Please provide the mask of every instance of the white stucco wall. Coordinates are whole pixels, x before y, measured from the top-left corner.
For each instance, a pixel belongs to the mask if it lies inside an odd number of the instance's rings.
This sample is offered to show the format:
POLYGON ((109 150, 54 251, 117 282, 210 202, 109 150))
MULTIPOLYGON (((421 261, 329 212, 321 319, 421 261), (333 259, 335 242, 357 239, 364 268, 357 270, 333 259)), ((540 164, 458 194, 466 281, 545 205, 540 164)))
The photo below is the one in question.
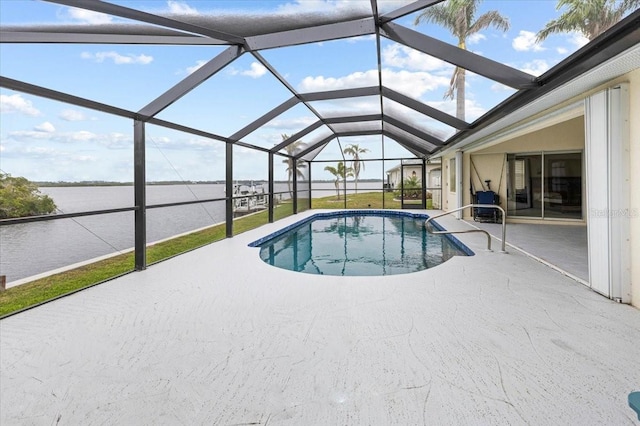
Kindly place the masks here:
MULTIPOLYGON (((563 151, 583 151, 585 138, 584 127, 584 117, 580 116, 533 132, 516 137, 495 145, 469 153, 465 153, 464 160, 464 185, 468 185, 472 181, 476 191, 481 190, 485 180, 491 180, 491 189, 497 192, 500 197, 502 207, 506 209, 507 191, 507 173, 505 161, 505 154, 563 151)), ((471 196, 468 186, 463 190, 464 204, 471 204, 471 196)), ((465 212, 465 218, 471 213, 465 212)))
POLYGON ((630 198, 630 213, 631 217, 630 221, 631 269, 632 295, 632 305, 640 309, 640 260, 640 219, 640 105, 640 69, 638 69, 627 75, 627 81, 629 81, 630 99, 630 198))
MULTIPOLYGON (((471 169, 469 160, 472 155, 474 163, 483 180, 492 179, 492 189, 497 190, 495 178, 499 182, 500 176, 497 170, 505 153, 516 153, 537 151, 584 150, 584 117, 580 116, 488 147, 484 149, 476 149, 470 154, 465 152, 463 166, 463 188, 458 188, 463 194, 465 204, 470 202, 469 182, 474 173, 471 169)), ((640 261, 635 260, 640 258, 640 118, 640 68, 613 81, 608 82, 570 101, 573 102, 621 82, 628 82, 630 93, 630 162, 631 166, 630 181, 630 228, 632 300, 632 306, 640 308, 640 261)), ((455 153, 447 153, 442 158, 443 207, 446 211, 455 205, 455 193, 449 192, 449 160, 455 157, 455 153)), ((506 186, 503 182, 500 192, 502 199, 506 199, 506 186)), ((486 144, 491 145, 490 139, 486 144)))

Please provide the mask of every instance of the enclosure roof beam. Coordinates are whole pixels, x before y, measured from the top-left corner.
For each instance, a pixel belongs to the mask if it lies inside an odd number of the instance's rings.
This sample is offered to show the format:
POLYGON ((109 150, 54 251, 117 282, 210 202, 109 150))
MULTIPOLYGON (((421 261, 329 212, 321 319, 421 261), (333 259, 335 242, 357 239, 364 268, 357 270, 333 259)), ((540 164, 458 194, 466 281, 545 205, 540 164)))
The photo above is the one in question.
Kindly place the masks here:
POLYGON ((278 152, 292 143, 294 143, 307 134, 310 133, 323 125, 323 121, 317 121, 312 124, 301 131, 291 136, 284 140, 279 144, 271 148, 270 152, 278 152))
POLYGON ((139 111, 140 116, 149 118, 153 117, 182 97, 239 57, 243 52, 242 48, 238 46, 231 46, 202 66, 166 92, 139 111))
POLYGON ((223 136, 208 132, 196 129, 186 126, 163 120, 156 118, 152 118, 147 122, 150 124, 157 125, 163 127, 168 128, 190 134, 216 140, 223 142, 229 142, 229 140, 223 136))
POLYGON ((431 151, 426 149, 426 148, 406 139, 406 138, 399 134, 388 129, 383 129, 382 134, 389 137, 393 139, 406 148, 411 150, 414 154, 418 153, 422 156, 425 157, 431 154, 431 151))
POLYGON ((517 92, 473 122, 468 130, 455 134, 445 142, 445 146, 451 146, 461 142, 470 135, 481 130, 551 92, 590 71, 629 49, 640 44, 640 10, 636 10, 573 54, 540 76, 538 80, 541 86, 537 89, 517 92))
POLYGON ((236 141, 241 139, 259 128, 281 114, 299 103, 299 101, 296 97, 292 97, 287 100, 264 115, 229 137, 232 140, 236 141))
POLYGON ((216 39, 225 41, 231 44, 244 45, 246 41, 242 37, 179 21, 174 19, 153 14, 97 0, 45 0, 49 2, 92 11, 148 23, 159 26, 184 31, 195 34, 202 35, 216 39))
POLYGON ((418 129, 410 125, 403 121, 394 118, 388 115, 384 115, 384 122, 388 123, 427 142, 433 145, 440 146, 444 146, 444 141, 432 135, 418 129))
POLYGON ((442 60, 513 88, 520 89, 531 89, 539 86, 536 77, 471 52, 449 44, 391 22, 381 25, 381 33, 392 40, 442 60))
POLYGON ((353 131, 349 131, 339 132, 335 135, 339 137, 358 136, 379 135, 383 133, 381 129, 380 129, 375 130, 353 131))
POLYGON ((297 153, 294 157, 294 159, 298 160, 299 159, 305 155, 326 144, 337 137, 334 133, 313 144, 308 146, 304 149, 297 153))
POLYGON ((325 124, 330 124, 360 122, 374 121, 383 119, 381 114, 371 114, 369 115, 350 116, 340 117, 330 117, 316 122, 299 132, 291 136, 271 149, 271 152, 278 152, 290 144, 298 140, 307 134, 315 130, 325 124))
MULTIPOLYGON (((276 78, 276 79, 289 90, 298 101, 300 101, 299 93, 295 89, 261 54, 256 51, 250 53, 276 78)), ((321 121, 323 121, 322 116, 310 105, 306 102, 303 101, 303 103, 307 109, 308 109, 321 121)))
POLYGON ((137 119, 138 115, 134 112, 79 97, 49 89, 10 78, 0 76, 0 87, 33 95, 86 108, 111 114, 122 117, 133 119, 137 119))
POLYGON ((371 18, 365 18, 356 20, 322 25, 255 36, 247 37, 246 42, 246 48, 250 51, 269 49, 296 45, 313 43, 332 40, 359 36, 371 34, 375 32, 375 21, 371 18))
POLYGON ((444 1, 445 0, 419 0, 405 6, 383 15, 379 19, 379 23, 383 24, 388 22, 405 16, 425 8, 444 1))
POLYGON ((377 5, 377 0, 370 0, 370 2, 372 13, 373 18, 377 21, 376 22, 378 21, 379 13, 377 5))
POLYGON ((456 129, 463 130, 469 128, 469 124, 464 121, 457 118, 414 99, 386 87, 382 87, 382 93, 384 97, 399 103, 418 112, 419 112, 456 129))
POLYGON ((221 43, 209 38, 196 36, 183 36, 124 34, 77 33, 40 32, 36 31, 10 31, 4 30, 0 32, 0 43, 36 43, 45 44, 49 43, 68 44, 133 44, 156 45, 219 45, 221 43))
POLYGON ((299 95, 300 99, 305 102, 339 99, 345 98, 369 96, 380 94, 380 88, 377 86, 370 86, 361 88, 343 89, 330 91, 314 92, 303 93, 299 95))
POLYGON ((380 120, 383 118, 382 114, 368 114, 366 115, 347 116, 335 117, 330 117, 325 119, 325 122, 330 123, 345 123, 362 122, 366 122, 380 120))

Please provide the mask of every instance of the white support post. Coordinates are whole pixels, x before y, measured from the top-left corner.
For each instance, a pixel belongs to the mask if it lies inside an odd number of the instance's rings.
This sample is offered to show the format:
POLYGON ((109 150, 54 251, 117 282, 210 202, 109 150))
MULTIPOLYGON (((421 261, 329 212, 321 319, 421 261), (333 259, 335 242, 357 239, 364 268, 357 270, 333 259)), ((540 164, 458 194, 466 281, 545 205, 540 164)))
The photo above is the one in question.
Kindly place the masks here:
POLYGON ((630 217, 629 212, 630 180, 629 148, 629 96, 627 84, 622 84, 591 96, 585 100, 585 156, 587 191, 587 210, 589 282, 592 289, 612 299, 625 303, 631 303, 630 217))
MULTIPOLYGON (((455 169, 456 189, 456 207, 460 207, 464 206, 463 201, 463 151, 456 151, 455 169)), ((463 211, 461 210, 456 213, 456 219, 462 219, 463 215, 463 211)))

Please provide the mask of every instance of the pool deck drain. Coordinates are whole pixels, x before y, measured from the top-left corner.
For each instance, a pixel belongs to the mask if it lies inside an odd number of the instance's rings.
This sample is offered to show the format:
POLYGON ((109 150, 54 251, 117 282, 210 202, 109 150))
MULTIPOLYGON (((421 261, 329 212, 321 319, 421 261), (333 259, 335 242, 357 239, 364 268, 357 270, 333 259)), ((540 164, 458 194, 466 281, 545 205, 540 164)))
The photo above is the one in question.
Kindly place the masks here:
MULTIPOLYGON (((458 237, 477 254, 473 257, 456 257, 437 267, 412 274, 377 277, 341 277, 301 274, 272 267, 261 261, 257 250, 247 244, 313 212, 306 212, 208 246, 1 321, 0 326, 0 424, 306 424, 591 424, 635 424, 636 416, 626 403, 629 392, 640 389, 640 310, 615 303, 515 250, 507 254, 485 251, 486 237, 469 233, 458 237)), ((467 229, 467 225, 450 217, 438 219, 446 229, 467 229)))

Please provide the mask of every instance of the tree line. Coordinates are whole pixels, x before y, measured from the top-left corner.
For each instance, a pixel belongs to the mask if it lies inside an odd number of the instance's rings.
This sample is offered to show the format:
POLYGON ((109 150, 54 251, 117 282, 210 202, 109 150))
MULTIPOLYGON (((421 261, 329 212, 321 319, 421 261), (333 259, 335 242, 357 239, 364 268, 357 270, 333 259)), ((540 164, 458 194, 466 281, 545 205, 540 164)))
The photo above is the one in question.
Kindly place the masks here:
POLYGON ((54 212, 57 208, 53 200, 47 195, 41 194, 36 184, 23 177, 12 177, 9 173, 0 172, 0 219, 16 218, 23 217, 50 214, 54 212))

